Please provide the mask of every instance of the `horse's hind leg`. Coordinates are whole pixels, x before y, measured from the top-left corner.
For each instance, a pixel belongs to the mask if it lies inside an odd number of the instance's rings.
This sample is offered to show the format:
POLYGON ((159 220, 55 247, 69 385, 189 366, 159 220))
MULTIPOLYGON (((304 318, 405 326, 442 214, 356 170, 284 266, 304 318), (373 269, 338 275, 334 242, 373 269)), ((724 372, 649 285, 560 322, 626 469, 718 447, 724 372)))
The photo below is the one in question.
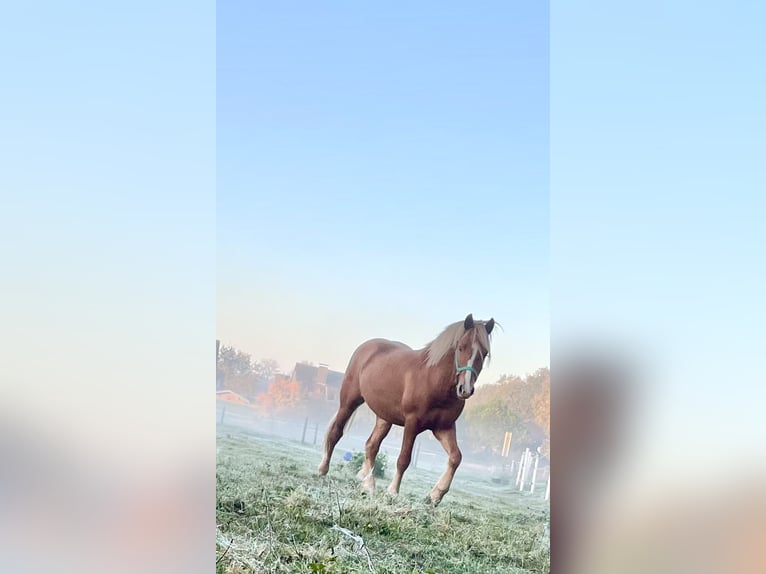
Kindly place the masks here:
POLYGON ((375 486, 374 468, 375 462, 381 443, 389 433, 393 424, 378 417, 374 428, 366 443, 365 453, 366 455, 365 461, 361 469, 357 475, 357 478, 362 481, 362 486, 370 493, 374 492, 375 486))
POLYGON ((318 468, 319 475, 323 475, 327 474, 334 449, 336 445, 342 436, 346 425, 349 419, 354 412, 364 401, 358 389, 358 385, 353 385, 351 380, 346 380, 343 384, 340 395, 340 406, 327 431, 324 443, 323 458, 318 468))

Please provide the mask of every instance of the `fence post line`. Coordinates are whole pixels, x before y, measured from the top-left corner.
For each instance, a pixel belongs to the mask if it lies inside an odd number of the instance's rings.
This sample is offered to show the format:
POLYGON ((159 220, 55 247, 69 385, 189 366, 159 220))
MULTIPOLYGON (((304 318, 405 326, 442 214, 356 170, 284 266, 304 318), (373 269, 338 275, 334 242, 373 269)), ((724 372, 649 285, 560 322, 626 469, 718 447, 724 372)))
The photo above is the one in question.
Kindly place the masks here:
POLYGON ((304 422, 302 434, 301 443, 304 444, 305 442, 305 437, 308 425, 308 417, 306 417, 304 422))
POLYGON ((224 403, 222 410, 220 419, 219 424, 223 424, 226 412, 226 406, 224 403))
POLYGON ((519 461, 519 465, 517 471, 517 475, 515 483, 516 486, 518 486, 521 479, 521 475, 523 467, 524 453, 522 453, 519 461))

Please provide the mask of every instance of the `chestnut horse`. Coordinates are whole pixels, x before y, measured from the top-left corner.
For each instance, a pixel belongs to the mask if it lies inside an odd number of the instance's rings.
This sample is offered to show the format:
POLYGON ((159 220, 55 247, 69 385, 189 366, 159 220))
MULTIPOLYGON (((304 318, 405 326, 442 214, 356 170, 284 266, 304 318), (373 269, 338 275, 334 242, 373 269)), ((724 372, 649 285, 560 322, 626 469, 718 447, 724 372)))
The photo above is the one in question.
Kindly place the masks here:
POLYGON ((326 475, 336 445, 342 436, 347 422, 355 410, 365 401, 378 418, 366 445, 365 462, 357 476, 369 493, 375 490, 374 464, 381 443, 394 424, 404 427, 401 449, 394 476, 388 490, 391 495, 398 494, 402 477, 410 463, 415 437, 426 430, 431 430, 448 455, 448 467, 430 492, 430 501, 437 506, 448 491, 462 458, 457 442, 455 424, 465 405, 465 400, 473 395, 475 383, 490 352, 490 336, 496 321, 477 321, 469 314, 465 319, 447 326, 440 335, 420 350, 414 350, 402 343, 381 339, 372 339, 359 346, 351 357, 340 391, 339 408, 327 431, 324 446, 324 455, 318 469, 320 475, 326 475))

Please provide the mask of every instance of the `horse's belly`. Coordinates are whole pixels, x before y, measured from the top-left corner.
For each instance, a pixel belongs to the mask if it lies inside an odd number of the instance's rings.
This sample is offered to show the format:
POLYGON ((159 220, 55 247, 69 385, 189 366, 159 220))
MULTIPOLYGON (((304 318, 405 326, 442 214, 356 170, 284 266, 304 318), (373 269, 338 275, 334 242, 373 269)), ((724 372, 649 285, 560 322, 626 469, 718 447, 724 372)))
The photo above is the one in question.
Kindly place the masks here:
POLYGON ((363 391, 363 397, 369 408, 379 417, 398 426, 404 426, 404 416, 399 403, 394 403, 376 395, 375 393, 368 393, 366 396, 363 391))

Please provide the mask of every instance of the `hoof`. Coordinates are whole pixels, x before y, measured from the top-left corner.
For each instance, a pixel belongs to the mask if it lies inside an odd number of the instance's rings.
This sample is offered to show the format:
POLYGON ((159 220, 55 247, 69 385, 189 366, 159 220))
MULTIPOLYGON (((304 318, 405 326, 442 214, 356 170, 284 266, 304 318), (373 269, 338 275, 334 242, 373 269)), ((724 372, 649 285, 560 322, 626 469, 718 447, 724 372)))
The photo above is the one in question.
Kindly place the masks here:
POLYGON ((439 505, 443 498, 446 493, 432 492, 426 497, 427 502, 435 507, 439 505))
POLYGON ((321 464, 320 464, 317 470, 319 475, 322 476, 326 475, 329 469, 329 465, 321 464))

